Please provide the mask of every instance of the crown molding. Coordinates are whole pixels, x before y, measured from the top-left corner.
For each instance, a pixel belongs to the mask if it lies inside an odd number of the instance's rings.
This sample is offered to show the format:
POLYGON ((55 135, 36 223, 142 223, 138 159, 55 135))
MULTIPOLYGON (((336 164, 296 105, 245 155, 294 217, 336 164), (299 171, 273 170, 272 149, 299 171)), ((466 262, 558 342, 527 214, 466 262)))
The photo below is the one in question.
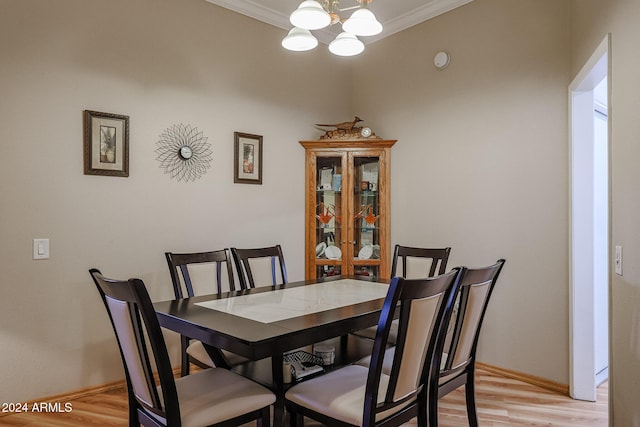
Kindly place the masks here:
POLYGON ((421 23, 469 3, 474 0, 432 0, 424 5, 384 22, 384 31, 378 35, 366 38, 369 43, 371 43, 421 23))
POLYGON ((208 2, 225 8, 258 20, 275 26, 282 29, 289 30, 291 26, 288 15, 271 8, 265 6, 258 2, 250 0, 205 0, 208 2))
MULTIPOLYGON (((474 0, 431 0, 424 5, 384 22, 384 30, 380 35, 369 37, 363 37, 362 40, 365 44, 369 44, 440 15, 474 0)), ((257 1, 249 0, 205 0, 208 2, 269 24, 287 31, 291 30, 291 25, 289 21, 289 13, 284 13, 265 6, 257 1)), ((339 32, 329 27, 325 29, 313 32, 317 39, 324 44, 330 43, 339 32)))

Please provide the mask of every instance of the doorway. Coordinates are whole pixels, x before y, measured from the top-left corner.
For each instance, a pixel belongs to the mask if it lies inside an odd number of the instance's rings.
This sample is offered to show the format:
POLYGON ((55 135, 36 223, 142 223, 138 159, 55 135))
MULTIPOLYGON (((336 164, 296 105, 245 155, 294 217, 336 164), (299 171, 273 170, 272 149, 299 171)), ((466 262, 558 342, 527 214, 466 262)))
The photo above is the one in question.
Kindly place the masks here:
POLYGON ((608 72, 610 39, 607 35, 569 87, 571 167, 570 270, 570 395, 575 399, 596 401, 596 386, 606 380, 608 375, 608 332, 609 328, 608 313, 610 241, 609 152, 608 87, 609 83, 608 72))

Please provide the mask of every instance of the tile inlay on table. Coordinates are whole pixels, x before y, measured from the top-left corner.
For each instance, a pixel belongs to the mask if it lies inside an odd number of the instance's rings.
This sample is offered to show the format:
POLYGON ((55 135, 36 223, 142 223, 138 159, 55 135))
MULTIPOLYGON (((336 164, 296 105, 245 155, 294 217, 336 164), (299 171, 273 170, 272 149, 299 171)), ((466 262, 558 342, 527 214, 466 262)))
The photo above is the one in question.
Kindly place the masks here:
POLYGON ((389 285, 380 283, 347 279, 342 279, 334 281, 255 294, 243 295, 224 299, 195 303, 199 306, 223 312, 263 323, 270 323, 305 315, 382 298, 386 296, 389 285))

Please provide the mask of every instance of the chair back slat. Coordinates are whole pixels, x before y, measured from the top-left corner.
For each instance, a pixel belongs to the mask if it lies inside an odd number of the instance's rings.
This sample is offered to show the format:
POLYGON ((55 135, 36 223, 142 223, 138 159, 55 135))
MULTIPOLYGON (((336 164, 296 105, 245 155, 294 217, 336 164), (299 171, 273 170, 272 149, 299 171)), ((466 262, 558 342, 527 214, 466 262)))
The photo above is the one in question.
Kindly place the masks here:
POLYGON ((490 298, 505 261, 501 259, 495 264, 486 268, 468 269, 460 284, 457 299, 458 303, 457 314, 451 320, 452 325, 451 336, 444 351, 448 355, 440 376, 446 376, 462 369, 470 363, 475 356, 480 331, 490 298))
POLYGON ((429 337, 432 333, 445 292, 430 297, 417 299, 411 302, 409 310, 410 314, 406 324, 406 332, 400 336, 404 338, 396 343, 396 350, 399 363, 393 364, 391 377, 395 380, 395 387, 389 387, 387 400, 395 401, 416 391, 420 385, 421 375, 428 349, 429 337), (397 367, 398 373, 392 372, 397 367), (391 390, 394 394, 390 395, 391 390))
POLYGON ((108 306, 116 333, 129 374, 136 398, 142 403, 149 407, 162 408, 153 377, 153 373, 139 317, 133 304, 105 296, 106 303, 108 306))
POLYGON ((451 369, 466 362, 470 357, 476 332, 480 322, 480 318, 490 290, 491 281, 487 281, 479 284, 470 286, 468 292, 461 296, 460 306, 465 315, 460 317, 461 321, 461 327, 455 330, 458 336, 452 339, 456 344, 453 354, 450 355, 451 359, 451 369))
POLYGON ((278 275, 282 284, 288 283, 287 272, 283 254, 280 245, 276 245, 271 247, 246 249, 231 248, 231 249, 238 274, 239 280, 243 289, 250 288, 254 288, 258 285, 266 285, 266 279, 262 279, 260 275, 253 274, 257 272, 259 273, 264 269, 259 267, 263 265, 260 259, 268 259, 270 263, 271 277, 271 285, 274 286, 278 284, 278 275), (276 260, 278 265, 276 269, 276 260))
POLYGON ((451 249, 450 247, 442 248, 420 248, 396 245, 394 249, 394 254, 391 269, 391 277, 399 276, 412 279, 431 277, 445 273, 451 249), (401 268, 401 274, 398 273, 399 265, 401 268))
POLYGON ((216 290, 218 294, 222 293, 224 280, 222 274, 223 269, 225 269, 228 286, 230 291, 235 291, 235 286, 230 249, 223 249, 214 251, 191 253, 179 253, 165 252, 165 256, 168 264, 173 285, 176 299, 195 296, 196 292, 194 288, 192 276, 189 267, 194 268, 198 265, 203 266, 207 264, 215 265, 216 290), (186 293, 183 290, 183 285, 186 293))

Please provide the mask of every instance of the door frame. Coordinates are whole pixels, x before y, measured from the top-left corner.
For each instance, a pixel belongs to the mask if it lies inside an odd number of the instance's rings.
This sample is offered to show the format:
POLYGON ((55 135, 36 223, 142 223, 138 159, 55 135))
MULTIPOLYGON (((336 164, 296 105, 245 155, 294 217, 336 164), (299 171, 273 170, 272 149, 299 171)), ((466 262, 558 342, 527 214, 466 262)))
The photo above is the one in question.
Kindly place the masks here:
MULTIPOLYGON (((590 253, 593 260, 593 234, 585 236, 585 232, 576 232, 581 224, 593 223, 593 208, 586 215, 582 209, 578 216, 576 206, 582 203, 588 203, 589 196, 577 190, 577 177, 580 173, 580 161, 589 162, 578 148, 586 142, 593 141, 593 126, 584 126, 588 114, 593 121, 593 89, 604 77, 608 77, 607 104, 610 113, 610 99, 611 77, 610 68, 611 36, 607 34, 569 86, 569 168, 570 172, 569 247, 570 315, 570 395, 573 399, 596 401, 596 387, 594 325, 594 283, 593 270, 578 267, 590 253)), ((608 250, 606 263, 610 266, 611 254, 611 143, 611 123, 608 119, 608 169, 607 234, 608 250)), ((611 268, 609 268, 607 288, 610 301, 611 291, 611 268)), ((610 336, 610 309, 609 311, 609 338, 610 336)))

